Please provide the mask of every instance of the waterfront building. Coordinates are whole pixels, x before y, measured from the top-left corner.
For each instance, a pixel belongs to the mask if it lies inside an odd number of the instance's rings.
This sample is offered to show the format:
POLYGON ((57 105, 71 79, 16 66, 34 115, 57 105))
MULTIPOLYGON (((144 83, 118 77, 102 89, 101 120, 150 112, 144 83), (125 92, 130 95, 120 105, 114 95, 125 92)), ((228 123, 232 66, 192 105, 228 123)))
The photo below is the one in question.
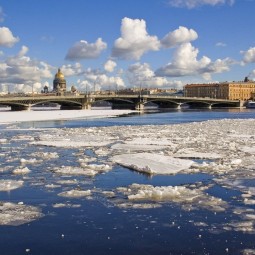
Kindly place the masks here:
POLYGON ((238 81, 217 83, 205 84, 188 84, 184 86, 184 95, 187 97, 206 97, 222 99, 237 100, 247 100, 251 99, 254 95, 255 91, 255 82, 250 80, 246 77, 244 81, 238 81))
POLYGON ((53 81, 53 91, 58 93, 65 92, 66 90, 66 81, 64 75, 59 68, 58 71, 55 75, 55 79, 53 81))

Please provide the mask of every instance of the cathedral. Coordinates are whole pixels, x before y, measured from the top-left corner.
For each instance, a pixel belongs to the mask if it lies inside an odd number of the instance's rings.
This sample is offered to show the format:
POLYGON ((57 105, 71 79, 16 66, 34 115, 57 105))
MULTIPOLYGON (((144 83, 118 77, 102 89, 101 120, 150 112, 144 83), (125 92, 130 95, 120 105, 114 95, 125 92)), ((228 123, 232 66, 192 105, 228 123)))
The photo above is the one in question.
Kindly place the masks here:
POLYGON ((66 81, 64 76, 60 69, 58 69, 58 71, 55 76, 55 79, 53 81, 53 91, 58 92, 58 93, 65 92, 66 90, 66 81))

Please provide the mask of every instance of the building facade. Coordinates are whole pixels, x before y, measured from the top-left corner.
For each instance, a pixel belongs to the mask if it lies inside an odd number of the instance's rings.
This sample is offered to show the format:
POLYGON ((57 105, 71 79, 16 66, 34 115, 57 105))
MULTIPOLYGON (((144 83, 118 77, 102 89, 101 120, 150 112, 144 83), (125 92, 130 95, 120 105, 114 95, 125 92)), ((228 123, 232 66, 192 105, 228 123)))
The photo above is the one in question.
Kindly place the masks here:
POLYGON ((58 72, 57 72, 53 81, 53 91, 55 92, 62 93, 60 92, 65 92, 66 90, 66 81, 64 76, 60 69, 58 69, 58 72))
POLYGON ((255 81, 250 81, 246 77, 244 81, 236 82, 225 82, 221 83, 203 84, 187 84, 184 88, 184 96, 189 97, 206 97, 222 99, 237 100, 248 100, 252 98, 255 92, 255 81))

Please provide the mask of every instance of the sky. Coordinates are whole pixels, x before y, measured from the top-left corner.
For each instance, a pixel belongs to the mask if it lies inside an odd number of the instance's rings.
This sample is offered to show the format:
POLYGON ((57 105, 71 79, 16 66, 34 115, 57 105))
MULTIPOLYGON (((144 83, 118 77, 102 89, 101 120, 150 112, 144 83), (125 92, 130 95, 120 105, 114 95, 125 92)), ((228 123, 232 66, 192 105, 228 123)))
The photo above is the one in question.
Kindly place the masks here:
POLYGON ((41 91, 45 84, 52 91, 54 77, 59 67, 63 73, 67 82, 67 90, 74 86, 80 91, 92 90, 112 90, 137 87, 146 88, 182 89, 184 85, 191 83, 206 83, 230 81, 242 81, 247 75, 251 80, 255 80, 255 21, 254 16, 255 0, 61 0, 0 0, 0 92, 20 92, 41 91))

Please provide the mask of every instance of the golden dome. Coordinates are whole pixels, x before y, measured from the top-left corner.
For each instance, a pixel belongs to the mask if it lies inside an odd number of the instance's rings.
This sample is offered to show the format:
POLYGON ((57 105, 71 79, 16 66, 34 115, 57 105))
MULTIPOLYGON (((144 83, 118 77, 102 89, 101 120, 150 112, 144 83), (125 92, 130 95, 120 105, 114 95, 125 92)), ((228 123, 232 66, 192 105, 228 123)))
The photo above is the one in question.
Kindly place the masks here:
POLYGON ((59 67, 58 71, 55 76, 55 79, 64 79, 64 75, 61 71, 59 67))

